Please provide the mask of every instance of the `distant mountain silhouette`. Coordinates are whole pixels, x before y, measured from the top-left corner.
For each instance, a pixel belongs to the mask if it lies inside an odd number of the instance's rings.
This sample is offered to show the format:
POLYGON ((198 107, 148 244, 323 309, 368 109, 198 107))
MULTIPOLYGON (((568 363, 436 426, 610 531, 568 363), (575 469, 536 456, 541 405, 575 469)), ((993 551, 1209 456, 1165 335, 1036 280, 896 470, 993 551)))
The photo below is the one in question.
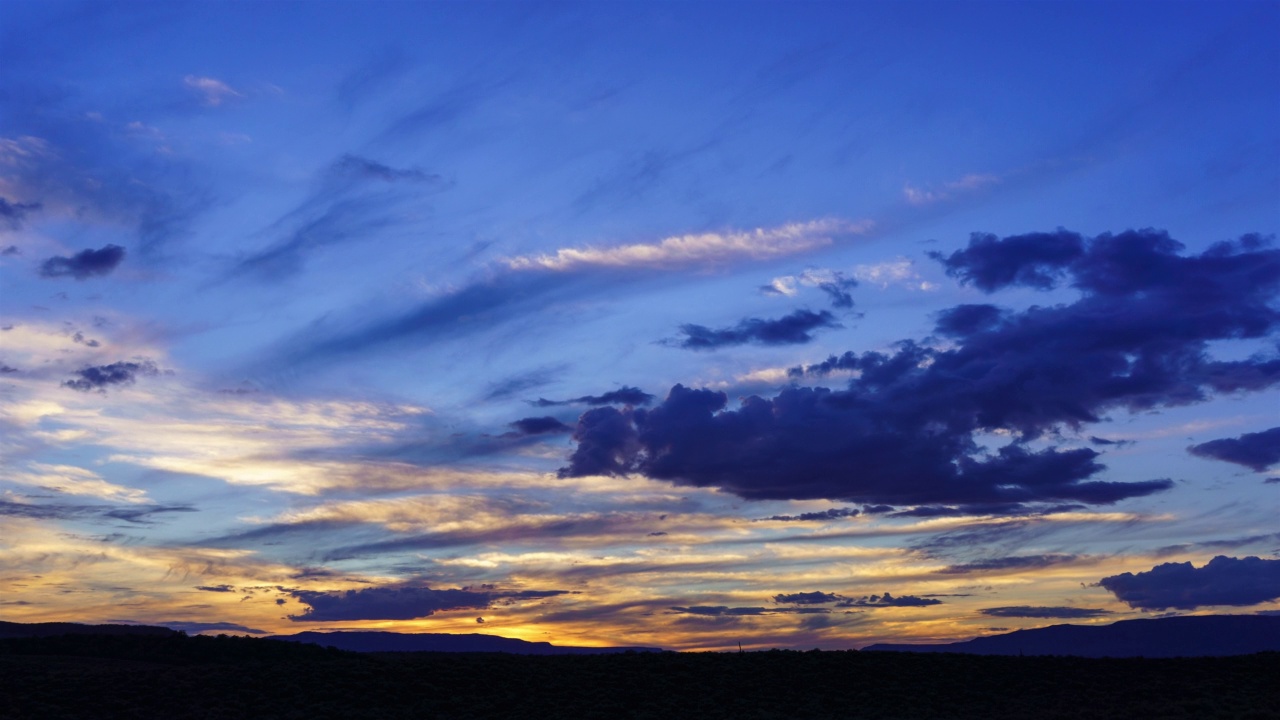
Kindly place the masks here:
POLYGON ((167 627, 136 625, 113 624, 95 625, 65 622, 31 623, 0 622, 0 638, 25 637, 53 637, 65 635, 149 635, 162 636, 173 635, 176 631, 167 627))
POLYGON ((320 632, 308 631, 289 635, 269 636, 267 639, 316 644, 355 652, 498 652, 529 655, 595 654, 629 652, 661 652, 662 648, 642 647, 587 647, 555 646, 545 642, 534 642, 483 634, 453 634, 419 633, 410 634, 374 631, 348 631, 320 632))
POLYGON ((1103 626, 1061 625, 1019 631, 948 644, 878 644, 865 647, 864 651, 931 652, 963 653, 983 655, 1063 655, 1086 657, 1144 657, 1153 658, 1242 655, 1268 651, 1280 651, 1280 616, 1240 615, 1218 615, 1126 620, 1103 626))

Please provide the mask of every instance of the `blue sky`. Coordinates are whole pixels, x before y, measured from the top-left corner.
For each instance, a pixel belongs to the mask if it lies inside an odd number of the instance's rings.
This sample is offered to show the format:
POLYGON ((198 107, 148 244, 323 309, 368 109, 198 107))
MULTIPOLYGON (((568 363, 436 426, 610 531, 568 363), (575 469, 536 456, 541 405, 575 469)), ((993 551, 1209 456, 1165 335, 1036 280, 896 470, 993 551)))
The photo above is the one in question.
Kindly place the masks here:
POLYGON ((568 644, 649 644, 675 648, 856 647, 873 642, 954 639, 1059 621, 1104 622, 1159 613, 1265 612, 1276 600, 1280 353, 1280 143, 1277 3, 9 3, 0 8, 0 607, 5 620, 169 623, 192 629, 280 632, 358 627, 440 632, 484 632, 568 644))

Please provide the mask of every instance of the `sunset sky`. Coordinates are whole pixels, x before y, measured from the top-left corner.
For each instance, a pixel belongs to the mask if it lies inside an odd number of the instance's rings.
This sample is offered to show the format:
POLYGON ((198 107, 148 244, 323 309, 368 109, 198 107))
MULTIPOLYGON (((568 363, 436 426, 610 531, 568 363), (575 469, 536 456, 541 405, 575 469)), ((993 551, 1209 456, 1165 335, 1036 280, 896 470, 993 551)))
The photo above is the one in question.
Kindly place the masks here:
POLYGON ((277 633, 347 629, 485 633, 565 645, 649 645, 674 649, 853 648, 876 642, 944 641, 1063 622, 1104 623, 1143 616, 1280 612, 1280 4, 1273 2, 58 3, 0 2, 0 620, 156 623, 195 632, 277 633))

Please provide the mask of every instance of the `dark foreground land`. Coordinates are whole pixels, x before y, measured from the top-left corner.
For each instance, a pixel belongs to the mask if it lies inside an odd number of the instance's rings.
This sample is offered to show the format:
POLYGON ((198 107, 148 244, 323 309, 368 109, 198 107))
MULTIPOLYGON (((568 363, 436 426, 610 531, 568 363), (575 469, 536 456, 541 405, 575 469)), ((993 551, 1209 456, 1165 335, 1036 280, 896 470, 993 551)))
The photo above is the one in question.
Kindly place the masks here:
POLYGON ((1280 718, 1280 652, 1217 658, 1150 659, 1102 659, 899 653, 778 651, 738 654, 627 653, 604 655, 530 656, 494 653, 351 653, 309 645, 240 637, 192 637, 175 634, 0 639, 0 718, 31 718, 641 718, 1280 718))

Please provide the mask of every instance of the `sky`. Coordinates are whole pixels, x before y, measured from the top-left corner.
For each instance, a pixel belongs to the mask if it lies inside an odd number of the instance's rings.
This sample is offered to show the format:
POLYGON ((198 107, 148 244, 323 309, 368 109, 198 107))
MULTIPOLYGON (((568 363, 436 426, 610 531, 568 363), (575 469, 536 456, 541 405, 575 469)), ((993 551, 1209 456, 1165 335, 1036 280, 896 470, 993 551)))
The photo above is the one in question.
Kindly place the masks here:
POLYGON ((284 633, 312 630, 485 633, 565 645, 647 645, 681 650, 855 648, 878 642, 940 642, 1066 622, 1103 624, 1134 617, 1280 612, 1280 93, 1280 2, 63 3, 0 3, 0 620, 163 624, 193 632, 284 633))

